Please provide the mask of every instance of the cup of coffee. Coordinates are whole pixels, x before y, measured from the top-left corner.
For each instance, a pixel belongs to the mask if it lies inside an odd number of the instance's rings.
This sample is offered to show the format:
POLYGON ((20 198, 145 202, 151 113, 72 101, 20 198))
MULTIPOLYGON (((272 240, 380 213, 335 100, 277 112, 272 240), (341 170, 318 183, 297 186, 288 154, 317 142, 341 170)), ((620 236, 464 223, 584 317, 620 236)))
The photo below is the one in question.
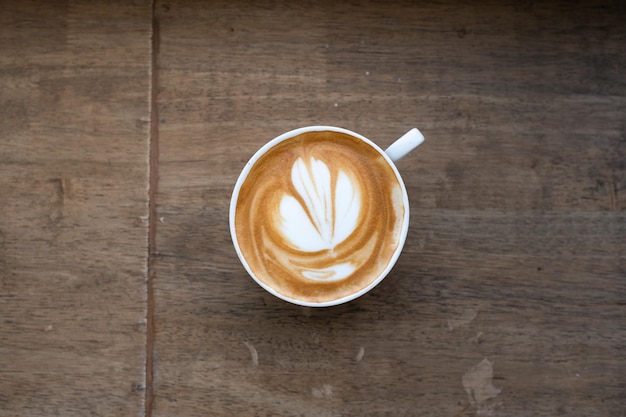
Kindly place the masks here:
POLYGON ((396 263, 406 239, 409 222, 409 201, 404 183, 394 163, 423 142, 423 134, 413 128, 384 151, 366 137, 346 129, 328 126, 311 126, 293 130, 274 138, 257 151, 243 169, 235 185, 231 200, 229 219, 232 240, 239 259, 251 277, 268 292, 286 301, 303 306, 320 307, 337 305, 354 299, 366 293, 382 281, 396 263))

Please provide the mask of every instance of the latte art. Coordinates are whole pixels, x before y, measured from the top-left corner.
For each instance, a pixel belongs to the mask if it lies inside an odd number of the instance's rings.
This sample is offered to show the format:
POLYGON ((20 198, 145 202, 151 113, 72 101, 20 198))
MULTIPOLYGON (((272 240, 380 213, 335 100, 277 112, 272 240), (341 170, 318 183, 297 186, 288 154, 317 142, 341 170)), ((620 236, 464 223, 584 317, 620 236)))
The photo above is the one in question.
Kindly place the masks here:
POLYGON ((308 165, 299 157, 294 164, 291 173, 291 181, 297 192, 298 196, 284 195, 280 204, 280 231, 289 243, 296 249, 308 252, 314 252, 326 249, 332 250, 335 246, 343 241, 354 231, 357 226, 360 204, 360 195, 358 182, 349 178, 343 170, 338 172, 337 178, 332 178, 330 171, 324 162, 314 158, 310 159, 308 165))
MULTIPOLYGON (((316 252, 324 250, 332 250, 357 229, 361 202, 358 181, 352 179, 343 171, 339 171, 336 178, 332 178, 330 171, 324 162, 311 157, 307 165, 301 157, 295 161, 291 173, 291 180, 299 198, 289 195, 283 196, 280 205, 278 227, 286 242, 295 249, 305 252, 316 252)), ((345 279, 355 271, 358 265, 350 263, 342 263, 315 270, 303 269, 302 276, 311 280, 326 281, 345 279)))
POLYGON ((310 131, 286 140, 275 146, 257 160, 250 170, 239 191, 235 215, 235 227, 238 244, 250 269, 260 281, 287 297, 315 303, 336 300, 356 292, 370 285, 388 265, 399 244, 405 217, 402 187, 392 168, 380 153, 369 144, 348 134, 330 131, 310 131))

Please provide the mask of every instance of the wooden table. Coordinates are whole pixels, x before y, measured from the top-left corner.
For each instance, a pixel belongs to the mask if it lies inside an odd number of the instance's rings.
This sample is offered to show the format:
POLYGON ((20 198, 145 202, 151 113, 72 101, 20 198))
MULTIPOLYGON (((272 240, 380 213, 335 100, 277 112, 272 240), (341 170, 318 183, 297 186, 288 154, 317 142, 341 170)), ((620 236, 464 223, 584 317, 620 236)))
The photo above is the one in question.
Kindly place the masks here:
POLYGON ((24 1, 0 3, 0 416, 624 416, 626 405, 626 9, 623 1, 549 2, 271 1, 24 1), (232 247, 228 226, 228 204, 234 181, 248 158, 268 139, 293 128, 313 124, 339 125, 359 132, 386 146, 414 125, 426 134, 425 145, 398 163, 411 198, 410 231, 403 255, 389 277, 366 296, 335 308, 300 308, 270 296, 247 276, 232 247))

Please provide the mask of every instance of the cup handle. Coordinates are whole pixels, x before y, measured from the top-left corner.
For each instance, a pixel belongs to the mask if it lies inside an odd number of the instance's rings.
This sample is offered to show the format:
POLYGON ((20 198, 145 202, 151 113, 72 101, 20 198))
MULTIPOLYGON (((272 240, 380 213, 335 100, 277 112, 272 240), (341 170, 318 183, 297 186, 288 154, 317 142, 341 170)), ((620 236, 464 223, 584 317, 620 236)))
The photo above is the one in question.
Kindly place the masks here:
POLYGON ((394 142, 384 151, 394 163, 401 159, 420 145, 425 140, 423 135, 417 128, 413 128, 394 142))

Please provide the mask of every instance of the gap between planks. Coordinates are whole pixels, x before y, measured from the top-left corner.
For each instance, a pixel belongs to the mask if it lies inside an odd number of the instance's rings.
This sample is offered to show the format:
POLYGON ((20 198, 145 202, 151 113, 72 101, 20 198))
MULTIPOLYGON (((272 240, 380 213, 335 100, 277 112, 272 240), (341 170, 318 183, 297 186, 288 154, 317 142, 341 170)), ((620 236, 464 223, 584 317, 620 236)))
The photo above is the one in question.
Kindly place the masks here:
POLYGON ((151 7, 151 39, 150 86, 149 90, 150 110, 149 151, 149 191, 148 214, 149 218, 148 227, 147 283, 146 312, 146 339, 145 376, 144 417, 151 417, 153 408, 154 346, 155 333, 154 316, 155 312, 154 289, 155 270, 154 265, 154 257, 157 252, 156 241, 157 213, 156 200, 158 185, 159 141, 159 120, 157 100, 159 76, 158 71, 158 58, 160 38, 159 24, 156 12, 157 0, 152 0, 151 7))

